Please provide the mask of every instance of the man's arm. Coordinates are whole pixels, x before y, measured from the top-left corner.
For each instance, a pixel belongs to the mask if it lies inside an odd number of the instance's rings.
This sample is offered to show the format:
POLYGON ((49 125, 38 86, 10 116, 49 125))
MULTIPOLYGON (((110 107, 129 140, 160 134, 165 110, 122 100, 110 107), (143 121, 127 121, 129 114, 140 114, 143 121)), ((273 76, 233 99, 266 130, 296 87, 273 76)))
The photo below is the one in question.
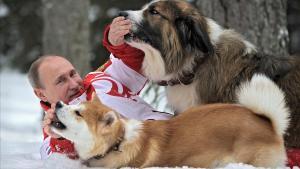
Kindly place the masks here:
POLYGON ((103 45, 112 53, 111 58, 100 70, 110 75, 121 83, 127 87, 134 93, 138 94, 144 86, 147 80, 140 72, 142 64, 144 57, 144 53, 140 50, 129 45, 125 43, 124 39, 124 35, 130 32, 129 31, 131 26, 130 22, 123 17, 117 17, 112 21, 111 25, 107 26, 104 33, 103 45))
POLYGON ((129 20, 127 20, 123 17, 117 17, 112 21, 111 25, 109 25, 105 28, 103 41, 102 41, 105 48, 110 52, 117 58, 121 59, 127 66, 136 71, 140 73, 140 71, 144 56, 144 52, 125 43, 124 39, 124 35, 125 35, 130 32, 129 31, 131 24, 129 20))

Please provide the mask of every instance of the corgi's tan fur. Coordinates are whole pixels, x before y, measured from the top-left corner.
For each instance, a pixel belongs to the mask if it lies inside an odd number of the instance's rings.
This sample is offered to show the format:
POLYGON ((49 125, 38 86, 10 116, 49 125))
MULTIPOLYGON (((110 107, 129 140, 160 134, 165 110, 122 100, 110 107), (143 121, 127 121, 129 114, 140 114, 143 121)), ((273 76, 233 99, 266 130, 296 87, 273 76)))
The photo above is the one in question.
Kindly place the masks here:
POLYGON ((73 141, 81 159, 88 165, 94 167, 98 166, 112 168, 116 168, 125 166, 136 167, 149 167, 153 166, 168 167, 182 166, 199 167, 206 167, 211 168, 224 166, 229 163, 240 162, 260 167, 283 167, 285 163, 286 157, 283 139, 283 134, 287 126, 288 110, 285 105, 284 96, 282 92, 272 81, 265 77, 257 75, 251 81, 244 84, 238 92, 238 97, 241 104, 211 104, 192 108, 167 121, 153 121, 151 120, 142 122, 137 120, 121 118, 114 110, 102 104, 98 97, 94 95, 92 101, 86 102, 78 106, 71 106, 63 105, 57 112, 58 119, 67 127, 64 129, 53 128, 54 131, 73 141), (246 99, 257 99, 256 102, 247 103, 246 99), (114 150, 110 149, 118 142, 118 149, 114 150))

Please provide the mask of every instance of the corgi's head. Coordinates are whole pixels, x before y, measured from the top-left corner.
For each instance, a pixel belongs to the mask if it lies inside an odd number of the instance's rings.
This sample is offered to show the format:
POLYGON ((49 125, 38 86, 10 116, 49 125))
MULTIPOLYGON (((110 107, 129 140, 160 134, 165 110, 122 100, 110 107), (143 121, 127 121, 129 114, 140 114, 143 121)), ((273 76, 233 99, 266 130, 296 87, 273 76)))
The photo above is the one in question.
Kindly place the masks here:
POLYGON ((55 110, 57 117, 51 124, 51 129, 56 133, 69 140, 73 141, 76 149, 81 159, 88 159, 95 156, 99 155, 104 154, 124 135, 124 128, 118 113, 106 106, 102 104, 96 94, 93 94, 91 101, 84 102, 78 105, 67 105, 62 102, 58 102, 56 105, 56 110, 55 110))

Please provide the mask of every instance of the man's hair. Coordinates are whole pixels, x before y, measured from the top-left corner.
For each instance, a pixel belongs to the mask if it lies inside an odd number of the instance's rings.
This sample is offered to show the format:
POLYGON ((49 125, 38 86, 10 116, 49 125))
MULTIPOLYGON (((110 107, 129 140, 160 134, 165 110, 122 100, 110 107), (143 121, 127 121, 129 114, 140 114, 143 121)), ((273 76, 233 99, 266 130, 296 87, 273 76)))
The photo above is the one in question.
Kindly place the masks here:
POLYGON ((39 72, 39 68, 42 63, 46 60, 50 58, 57 57, 59 57, 64 58, 60 56, 50 55, 45 55, 40 57, 31 64, 30 69, 29 67, 28 76, 27 74, 30 83, 33 88, 43 88, 43 85, 40 80, 39 72))

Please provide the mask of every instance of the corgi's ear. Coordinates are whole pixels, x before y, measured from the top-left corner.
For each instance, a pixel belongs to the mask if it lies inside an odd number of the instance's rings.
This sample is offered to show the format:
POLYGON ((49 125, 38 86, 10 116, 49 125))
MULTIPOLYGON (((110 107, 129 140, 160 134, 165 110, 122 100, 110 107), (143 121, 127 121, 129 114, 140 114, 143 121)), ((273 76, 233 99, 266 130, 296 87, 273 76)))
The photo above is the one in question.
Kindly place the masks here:
POLYGON ((97 92, 93 92, 92 95, 92 99, 91 100, 92 102, 96 102, 101 103, 100 99, 99 98, 96 93, 97 92))
POLYGON ((115 122, 117 118, 118 117, 114 111, 111 111, 107 112, 104 116, 102 121, 103 121, 105 126, 109 126, 115 122))

